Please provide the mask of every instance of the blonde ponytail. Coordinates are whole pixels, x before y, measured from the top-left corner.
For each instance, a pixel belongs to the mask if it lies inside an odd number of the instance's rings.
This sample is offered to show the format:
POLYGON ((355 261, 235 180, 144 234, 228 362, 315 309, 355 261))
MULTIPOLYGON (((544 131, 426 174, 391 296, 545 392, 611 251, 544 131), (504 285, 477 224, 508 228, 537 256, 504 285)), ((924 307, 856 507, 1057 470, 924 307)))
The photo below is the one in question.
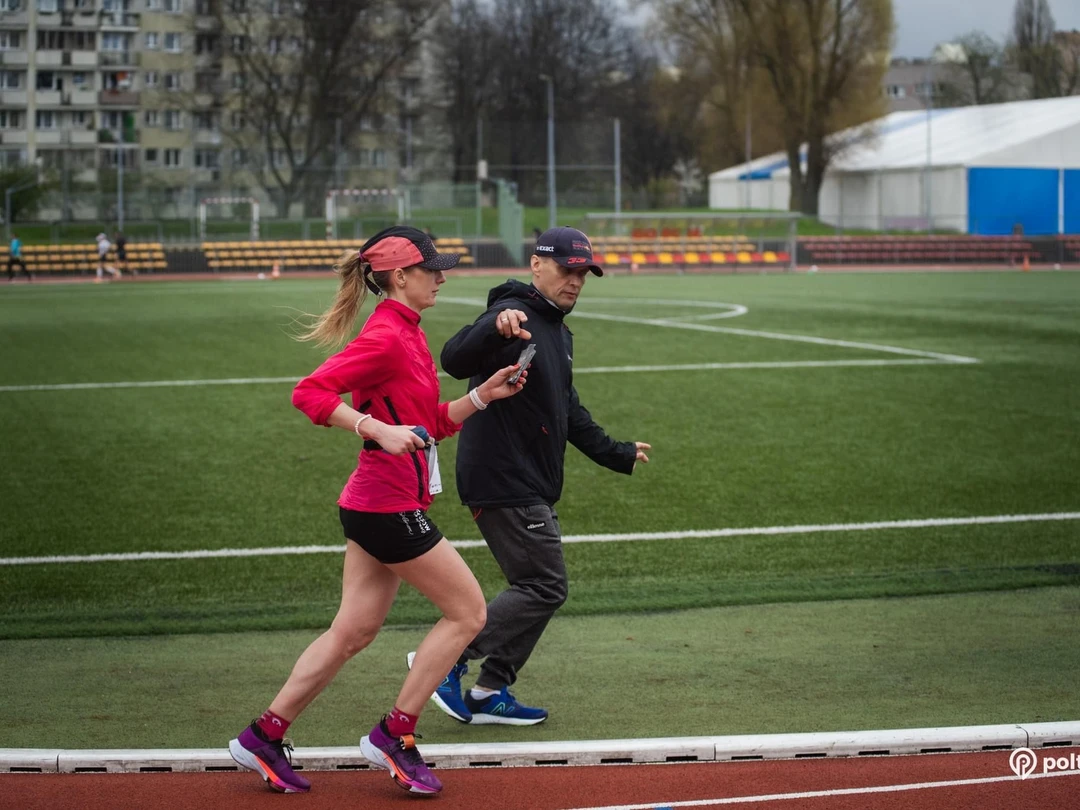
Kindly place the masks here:
MULTIPOLYGON (((369 266, 361 259, 360 252, 353 250, 342 256, 334 266, 334 271, 340 278, 340 284, 332 304, 322 315, 315 317, 314 323, 305 331, 295 336, 298 341, 313 341, 326 348, 336 348, 352 336, 356 319, 368 293, 368 288, 364 279, 364 272, 369 266)), ((371 273, 372 279, 378 288, 384 290, 388 287, 388 272, 371 273)))

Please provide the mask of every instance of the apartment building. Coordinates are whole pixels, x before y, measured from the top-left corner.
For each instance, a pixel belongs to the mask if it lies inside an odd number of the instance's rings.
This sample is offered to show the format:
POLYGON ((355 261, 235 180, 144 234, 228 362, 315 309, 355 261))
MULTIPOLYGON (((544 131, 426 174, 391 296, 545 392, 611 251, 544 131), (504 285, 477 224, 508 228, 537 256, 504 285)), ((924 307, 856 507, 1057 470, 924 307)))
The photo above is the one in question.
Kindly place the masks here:
MULTIPOLYGON (((240 49, 291 47, 277 32, 276 17, 296 12, 296 4, 289 0, 0 0, 0 165, 37 161, 46 168, 63 170, 69 179, 94 183, 99 171, 116 169, 120 163, 143 183, 179 200, 207 194, 259 192, 256 168, 272 164, 282 171, 284 154, 265 147, 265 139, 244 120, 240 102, 247 83, 237 55, 240 49), (244 37, 227 30, 230 14, 255 16, 244 37)), ((424 149, 419 97, 422 61, 419 57, 388 80, 389 102, 379 114, 366 117, 355 132, 341 132, 332 181, 342 187, 389 187, 410 178, 407 169, 424 149)))

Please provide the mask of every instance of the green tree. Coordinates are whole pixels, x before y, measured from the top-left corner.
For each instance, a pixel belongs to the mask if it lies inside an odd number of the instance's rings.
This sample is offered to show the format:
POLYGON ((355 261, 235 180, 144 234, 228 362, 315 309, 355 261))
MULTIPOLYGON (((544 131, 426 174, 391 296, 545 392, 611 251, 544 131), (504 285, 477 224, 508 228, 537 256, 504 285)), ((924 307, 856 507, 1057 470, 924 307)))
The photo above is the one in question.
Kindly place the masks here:
POLYGON ((0 169, 0 192, 6 200, 8 189, 18 189, 11 194, 11 221, 8 225, 20 221, 24 221, 35 214, 39 210, 46 195, 51 187, 51 183, 41 176, 37 166, 17 165, 0 169))

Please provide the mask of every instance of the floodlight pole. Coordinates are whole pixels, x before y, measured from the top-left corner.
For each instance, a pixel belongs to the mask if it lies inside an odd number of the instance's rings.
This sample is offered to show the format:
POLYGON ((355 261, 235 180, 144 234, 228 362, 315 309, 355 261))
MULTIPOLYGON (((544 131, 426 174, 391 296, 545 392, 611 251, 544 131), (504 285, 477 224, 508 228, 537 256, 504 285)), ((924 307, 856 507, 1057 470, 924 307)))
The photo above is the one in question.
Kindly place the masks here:
POLYGON ((924 184, 926 212, 926 230, 928 234, 932 233, 932 132, 931 125, 933 105, 933 90, 932 71, 933 55, 927 63, 925 82, 926 107, 927 111, 926 124, 927 137, 926 144, 926 163, 924 184))
POLYGON ((540 74, 540 78, 547 83, 547 109, 548 113, 547 126, 547 140, 549 216, 549 228, 556 228, 557 218, 555 168, 555 130, 554 107, 554 87, 552 77, 546 74, 540 74))

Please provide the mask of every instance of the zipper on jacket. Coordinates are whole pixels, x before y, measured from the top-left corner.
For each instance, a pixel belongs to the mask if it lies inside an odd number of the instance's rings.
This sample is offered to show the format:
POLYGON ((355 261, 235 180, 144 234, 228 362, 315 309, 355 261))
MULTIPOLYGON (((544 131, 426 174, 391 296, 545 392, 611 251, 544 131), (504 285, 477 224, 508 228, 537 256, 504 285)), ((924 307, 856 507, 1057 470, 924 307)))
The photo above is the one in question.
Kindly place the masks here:
MULTIPOLYGON (((424 494, 422 466, 418 455, 419 451, 414 451, 410 454, 413 460, 418 481, 418 498, 422 503, 424 494)), ((392 404, 391 398, 387 395, 384 399, 390 414, 395 423, 399 426, 403 424, 396 412, 392 404)))

